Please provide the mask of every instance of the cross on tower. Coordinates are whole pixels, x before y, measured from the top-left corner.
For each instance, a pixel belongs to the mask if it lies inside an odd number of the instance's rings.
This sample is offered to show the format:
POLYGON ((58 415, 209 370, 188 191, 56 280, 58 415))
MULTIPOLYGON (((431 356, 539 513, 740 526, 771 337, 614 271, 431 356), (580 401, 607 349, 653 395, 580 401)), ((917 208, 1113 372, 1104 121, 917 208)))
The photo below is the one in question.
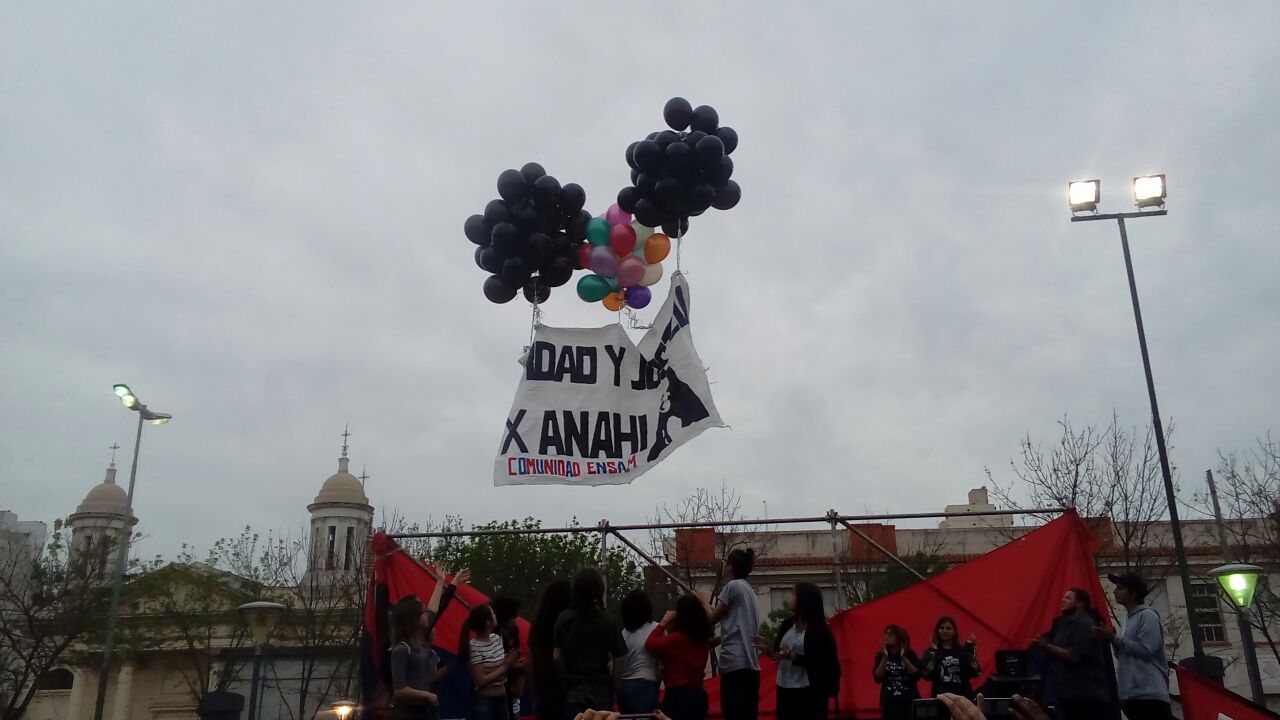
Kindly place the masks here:
POLYGON ((342 454, 341 456, 345 458, 348 454, 348 440, 351 434, 349 432, 349 423, 344 426, 344 433, 341 434, 341 437, 343 437, 342 454))
POLYGON ((362 466, 362 473, 359 477, 363 485, 367 484, 366 482, 369 477, 367 474, 367 470, 366 466, 362 466))
POLYGON ((111 466, 114 467, 114 464, 116 452, 120 447, 117 443, 112 443, 114 444, 108 448, 112 451, 111 458, 111 466))

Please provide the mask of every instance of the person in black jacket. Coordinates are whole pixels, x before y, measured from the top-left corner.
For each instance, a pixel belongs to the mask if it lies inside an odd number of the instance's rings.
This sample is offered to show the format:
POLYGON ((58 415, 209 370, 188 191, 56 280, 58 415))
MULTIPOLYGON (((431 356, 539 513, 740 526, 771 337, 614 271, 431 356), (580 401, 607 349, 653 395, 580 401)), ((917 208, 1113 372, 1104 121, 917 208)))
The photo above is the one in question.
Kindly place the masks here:
POLYGON ((944 693, 959 695, 972 700, 974 696, 971 680, 981 675, 981 669, 977 658, 976 637, 972 634, 962 646, 959 642, 956 621, 948 616, 941 616, 936 624, 931 644, 924 654, 921 671, 923 678, 932 681, 932 694, 935 698, 944 693))
POLYGON ((821 593, 818 587, 811 583, 800 583, 795 586, 789 604, 794 613, 781 626, 771 652, 772 657, 778 661, 777 678, 777 720, 824 720, 827 716, 829 698, 836 696, 839 689, 840 669, 834 636, 827 624, 821 593))

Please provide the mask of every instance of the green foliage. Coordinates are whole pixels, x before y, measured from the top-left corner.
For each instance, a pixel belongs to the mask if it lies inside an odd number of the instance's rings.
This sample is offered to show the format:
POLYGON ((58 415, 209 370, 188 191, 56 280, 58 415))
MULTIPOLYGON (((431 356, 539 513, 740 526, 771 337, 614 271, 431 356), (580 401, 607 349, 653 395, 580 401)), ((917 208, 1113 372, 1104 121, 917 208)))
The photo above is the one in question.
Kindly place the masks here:
MULTIPOLYGON (((505 592, 521 602, 521 615, 532 617, 542 589, 553 580, 571 578, 579 568, 600 565, 600 536, 596 533, 573 533, 569 534, 537 534, 487 535, 445 539, 434 544, 427 561, 454 571, 467 566, 472 570, 474 587, 488 594, 505 592)), ((643 586, 643 578, 633 557, 616 540, 609 546, 603 571, 607 582, 607 603, 616 608, 624 595, 632 589, 643 586)), ((533 518, 476 525, 472 530, 533 530, 541 527, 541 522, 533 518)), ((456 519, 446 530, 460 530, 456 519)))
POLYGON ((759 634, 767 640, 770 646, 776 641, 782 622, 791 616, 792 612, 787 603, 784 603, 783 607, 772 610, 760 625, 759 634))

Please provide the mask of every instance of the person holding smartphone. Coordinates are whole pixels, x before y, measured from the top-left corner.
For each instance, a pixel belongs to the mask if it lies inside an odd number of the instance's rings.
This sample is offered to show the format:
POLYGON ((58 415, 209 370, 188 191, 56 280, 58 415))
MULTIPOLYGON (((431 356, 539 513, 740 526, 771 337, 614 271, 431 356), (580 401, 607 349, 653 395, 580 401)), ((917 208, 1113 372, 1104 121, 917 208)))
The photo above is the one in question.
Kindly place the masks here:
POLYGON ((881 686, 881 708, 883 720, 910 720, 912 713, 912 704, 920 695, 917 683, 920 677, 920 661, 910 646, 909 634, 898 625, 888 625, 884 633, 882 650, 876 654, 873 666, 873 677, 881 686))

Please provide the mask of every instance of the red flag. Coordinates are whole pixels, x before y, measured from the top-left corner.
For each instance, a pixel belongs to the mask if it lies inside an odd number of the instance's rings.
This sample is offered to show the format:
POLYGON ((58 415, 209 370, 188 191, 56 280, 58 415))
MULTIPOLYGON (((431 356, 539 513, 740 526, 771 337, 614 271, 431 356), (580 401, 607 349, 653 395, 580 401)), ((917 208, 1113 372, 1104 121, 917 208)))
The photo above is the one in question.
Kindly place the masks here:
POLYGON ((1280 716, 1261 707, 1190 670, 1180 667, 1176 671, 1184 720, 1272 720, 1280 716))

